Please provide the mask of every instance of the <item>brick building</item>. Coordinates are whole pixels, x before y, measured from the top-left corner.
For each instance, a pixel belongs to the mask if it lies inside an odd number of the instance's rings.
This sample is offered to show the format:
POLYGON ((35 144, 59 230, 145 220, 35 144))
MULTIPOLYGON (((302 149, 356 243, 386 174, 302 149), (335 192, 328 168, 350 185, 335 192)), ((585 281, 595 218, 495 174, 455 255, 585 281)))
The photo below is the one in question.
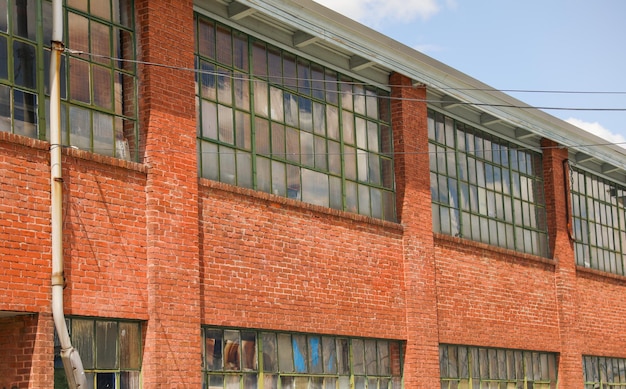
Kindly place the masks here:
MULTIPOLYGON (((624 261, 626 152, 308 0, 180 0, 67 0, 64 9, 66 51, 61 66, 62 78, 64 302, 72 343, 80 352, 88 380, 94 388, 403 388, 597 388, 626 382, 626 283, 624 261)), ((0 1, 0 138, 0 358, 0 388, 64 388, 51 312, 50 167, 48 72, 50 53, 50 2, 46 0, 0 1)))

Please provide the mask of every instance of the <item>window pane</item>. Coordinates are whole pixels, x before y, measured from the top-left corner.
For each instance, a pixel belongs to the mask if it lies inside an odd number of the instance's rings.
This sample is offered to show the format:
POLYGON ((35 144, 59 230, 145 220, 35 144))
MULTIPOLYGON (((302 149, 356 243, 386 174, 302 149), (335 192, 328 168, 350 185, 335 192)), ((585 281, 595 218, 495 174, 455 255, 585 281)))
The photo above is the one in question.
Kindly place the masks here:
POLYGON ((293 372, 294 370, 293 355, 292 350, 291 335, 287 334, 278 334, 278 350, 279 372, 293 372))
POLYGON ((251 331, 242 331, 241 335, 242 341, 242 370, 247 371, 253 370, 257 370, 257 354, 256 333, 251 331))
POLYGON ((323 373, 322 349, 321 338, 318 336, 308 336, 308 354, 309 356, 308 360, 310 368, 310 373, 323 373))
POLYGON ((240 362, 241 348, 239 336, 239 331, 231 330, 225 330, 224 333, 224 370, 240 370, 240 362))
POLYGON ((75 347, 81 357, 84 369, 89 369, 94 368, 94 324, 92 320, 87 320, 73 319, 71 322, 71 337, 73 346, 75 347))
POLYGON ((221 330, 213 329, 205 329, 205 343, 204 347, 205 355, 205 369, 210 370, 218 371, 222 370, 222 354, 223 336, 221 330))
POLYGON ((120 331, 119 335, 120 339, 120 369, 139 369, 141 366, 141 355, 140 351, 141 339, 139 327, 138 323, 119 322, 120 331))
POLYGON ((316 172, 306 169, 302 169, 302 201, 313 204, 328 207, 329 205, 329 183, 328 176, 322 173, 316 172))
POLYGON ((35 89, 37 84, 36 71, 37 65, 35 52, 36 54, 35 46, 18 41, 14 41, 13 46, 14 70, 14 78, 15 84, 28 88, 35 89))
POLYGON ((109 321, 96 321, 96 369, 114 369, 119 367, 117 355, 118 349, 118 323, 109 321))
POLYGON ((354 374, 365 374, 364 345, 364 341, 360 339, 352 339, 352 352, 353 360, 352 365, 354 374))
POLYGON ((277 349, 277 345, 276 334, 270 333, 262 333, 263 356, 264 370, 266 372, 278 372, 277 349))

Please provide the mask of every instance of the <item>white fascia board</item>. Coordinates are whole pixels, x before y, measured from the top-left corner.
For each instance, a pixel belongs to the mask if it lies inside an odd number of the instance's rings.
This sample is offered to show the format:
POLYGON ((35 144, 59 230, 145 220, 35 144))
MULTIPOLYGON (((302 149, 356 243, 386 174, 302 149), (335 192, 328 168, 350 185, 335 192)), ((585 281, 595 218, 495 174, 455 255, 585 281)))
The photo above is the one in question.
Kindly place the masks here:
POLYGON ((297 29, 315 35, 320 39, 362 57, 367 58, 386 68, 404 75, 466 103, 481 103, 480 110, 517 126, 530 130, 538 135, 552 140, 564 146, 586 153, 613 165, 626 169, 626 149, 616 146, 589 146, 608 143, 607 141, 526 104, 479 81, 455 69, 386 36, 310 0, 262 0, 237 0, 238 2, 265 13, 276 19, 297 29), (492 105, 520 106, 525 108, 500 107, 492 105))

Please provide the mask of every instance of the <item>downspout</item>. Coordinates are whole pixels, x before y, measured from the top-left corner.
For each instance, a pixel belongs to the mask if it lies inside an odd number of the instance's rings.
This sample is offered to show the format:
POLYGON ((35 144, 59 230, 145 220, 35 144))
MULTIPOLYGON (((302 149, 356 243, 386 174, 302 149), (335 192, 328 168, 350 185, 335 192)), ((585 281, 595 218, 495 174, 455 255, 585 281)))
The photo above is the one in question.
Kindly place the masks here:
POLYGON ((68 383, 70 389, 86 388, 86 378, 81 360, 78 351, 72 347, 70 338, 64 315, 63 300, 64 278, 63 264, 62 205, 62 193, 63 185, 61 159, 62 154, 60 121, 60 68, 61 56, 64 50, 62 39, 63 35, 63 15, 62 0, 52 0, 52 48, 50 66, 50 144, 51 172, 51 229, 52 251, 52 312, 55 326, 61 347, 61 356, 68 383))

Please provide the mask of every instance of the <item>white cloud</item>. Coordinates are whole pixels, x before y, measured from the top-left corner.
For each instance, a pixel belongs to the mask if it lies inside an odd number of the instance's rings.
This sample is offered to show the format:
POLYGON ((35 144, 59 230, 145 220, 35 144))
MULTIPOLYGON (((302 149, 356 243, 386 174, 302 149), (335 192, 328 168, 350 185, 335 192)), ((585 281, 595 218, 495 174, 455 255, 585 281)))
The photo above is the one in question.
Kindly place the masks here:
MULTIPOLYGON (((376 26, 385 21, 389 21, 405 23, 418 19, 427 20, 441 10, 439 3, 440 0, 313 0, 350 18, 371 26, 376 26)), ((456 0, 446 0, 447 6, 454 6, 456 0)))
POLYGON ((582 129, 600 137, 612 143, 615 143, 622 147, 626 148, 626 138, 619 134, 614 133, 607 129, 603 127, 600 123, 596 122, 586 122, 582 120, 575 118, 569 118, 565 121, 582 129))

